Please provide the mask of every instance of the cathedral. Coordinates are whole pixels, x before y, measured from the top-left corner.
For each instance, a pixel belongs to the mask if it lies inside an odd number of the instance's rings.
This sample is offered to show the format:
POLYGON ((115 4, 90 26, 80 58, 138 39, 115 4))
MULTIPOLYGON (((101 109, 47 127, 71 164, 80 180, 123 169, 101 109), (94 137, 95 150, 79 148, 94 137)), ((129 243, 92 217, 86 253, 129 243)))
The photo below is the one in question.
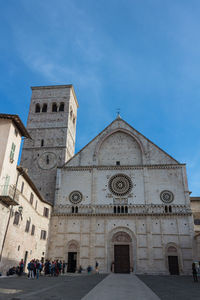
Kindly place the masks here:
POLYGON ((148 274, 186 274, 191 273, 191 265, 194 258, 194 227, 185 164, 180 163, 131 126, 119 116, 82 149, 74 155, 75 149, 76 127, 78 102, 72 85, 63 85, 59 86, 50 86, 32 87, 32 95, 27 125, 27 130, 32 139, 26 139, 23 146, 21 161, 21 166, 28 170, 28 174, 44 199, 53 206, 48 233, 46 258, 65 260, 68 264, 68 272, 73 272, 81 265, 84 269, 89 265, 94 266, 98 261, 100 272, 106 272, 148 274))
POLYGON ((0 114, 0 217, 1 221, 0 232, 0 272, 6 272, 9 268, 18 264, 20 259, 24 258, 25 270, 28 261, 33 258, 44 260, 48 259, 52 260, 57 259, 67 261, 67 272, 75 272, 80 265, 84 270, 89 266, 94 267, 98 261, 100 272, 106 272, 144 274, 190 274, 192 261, 200 261, 200 197, 191 197, 187 181, 186 166, 172 157, 135 129, 119 116, 82 149, 75 154, 76 127, 78 103, 74 89, 72 85, 33 87, 27 126, 25 128, 18 115, 0 114), (20 165, 17 164, 22 136, 25 138, 23 146, 20 165))

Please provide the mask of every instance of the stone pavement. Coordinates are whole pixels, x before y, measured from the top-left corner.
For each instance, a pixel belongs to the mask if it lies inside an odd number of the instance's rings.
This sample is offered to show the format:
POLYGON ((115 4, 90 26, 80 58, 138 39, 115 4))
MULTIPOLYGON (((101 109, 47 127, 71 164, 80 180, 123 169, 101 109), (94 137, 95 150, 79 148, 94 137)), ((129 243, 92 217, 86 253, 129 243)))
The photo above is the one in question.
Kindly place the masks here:
POLYGON ((140 300, 138 299, 145 300, 159 300, 160 298, 146 285, 135 275, 129 274, 110 274, 95 287, 85 296, 81 300, 125 300, 123 299, 130 300, 140 300))
POLYGON ((88 275, 87 273, 79 274, 68 274, 58 277, 40 277, 39 280, 28 280, 26 276, 18 277, 8 277, 0 279, 0 300, 68 300, 119 300, 123 299, 128 300, 192 300, 200 299, 200 280, 197 284, 193 282, 192 276, 174 276, 144 275, 122 274, 94 274, 88 275))

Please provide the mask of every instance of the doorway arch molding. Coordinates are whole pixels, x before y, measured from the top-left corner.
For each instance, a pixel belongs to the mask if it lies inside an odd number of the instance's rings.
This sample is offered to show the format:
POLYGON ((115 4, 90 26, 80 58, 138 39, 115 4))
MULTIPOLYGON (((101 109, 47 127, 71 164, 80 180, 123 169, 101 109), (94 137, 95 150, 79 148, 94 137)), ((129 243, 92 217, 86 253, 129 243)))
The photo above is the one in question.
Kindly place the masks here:
POLYGON ((168 258, 168 256, 177 256, 178 258, 179 272, 182 273, 183 273, 183 263, 181 250, 179 246, 178 244, 177 246, 177 244, 173 242, 170 242, 165 245, 165 266, 169 273, 168 258))
POLYGON ((66 246, 65 250, 66 248, 65 253, 65 261, 68 262, 68 253, 71 252, 76 252, 77 254, 77 268, 80 264, 80 246, 79 242, 73 239, 71 240, 69 240, 66 245, 65 248, 66 246))
POLYGON ((114 260, 114 245, 121 245, 119 244, 129 245, 130 251, 130 266, 133 270, 134 273, 136 273, 137 261, 137 240, 135 234, 130 229, 126 227, 121 226, 115 228, 109 232, 108 236, 107 245, 107 271, 110 272, 111 270, 111 265, 114 260))

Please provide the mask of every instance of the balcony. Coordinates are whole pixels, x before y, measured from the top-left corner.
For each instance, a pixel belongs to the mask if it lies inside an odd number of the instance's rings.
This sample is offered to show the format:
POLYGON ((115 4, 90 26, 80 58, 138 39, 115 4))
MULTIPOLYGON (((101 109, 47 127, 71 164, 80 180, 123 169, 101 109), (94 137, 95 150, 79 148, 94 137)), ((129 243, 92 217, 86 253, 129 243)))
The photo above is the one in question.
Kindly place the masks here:
POLYGON ((2 203, 7 206, 14 205, 14 206, 20 204, 18 203, 19 199, 19 194, 20 194, 18 190, 17 189, 15 193, 15 185, 0 185, 0 202, 4 202, 2 203))

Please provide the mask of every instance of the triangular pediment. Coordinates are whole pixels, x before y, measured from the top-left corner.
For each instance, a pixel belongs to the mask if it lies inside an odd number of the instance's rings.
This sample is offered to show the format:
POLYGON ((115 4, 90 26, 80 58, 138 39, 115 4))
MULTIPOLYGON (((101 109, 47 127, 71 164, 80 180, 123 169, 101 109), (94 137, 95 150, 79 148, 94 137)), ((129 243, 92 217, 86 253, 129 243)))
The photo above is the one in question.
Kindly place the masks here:
POLYGON ((106 166, 118 164, 123 165, 150 165, 179 164, 179 162, 172 157, 159 147, 152 142, 142 134, 135 129, 125 121, 118 117, 101 132, 83 148, 62 167, 88 166, 101 165, 106 166))

